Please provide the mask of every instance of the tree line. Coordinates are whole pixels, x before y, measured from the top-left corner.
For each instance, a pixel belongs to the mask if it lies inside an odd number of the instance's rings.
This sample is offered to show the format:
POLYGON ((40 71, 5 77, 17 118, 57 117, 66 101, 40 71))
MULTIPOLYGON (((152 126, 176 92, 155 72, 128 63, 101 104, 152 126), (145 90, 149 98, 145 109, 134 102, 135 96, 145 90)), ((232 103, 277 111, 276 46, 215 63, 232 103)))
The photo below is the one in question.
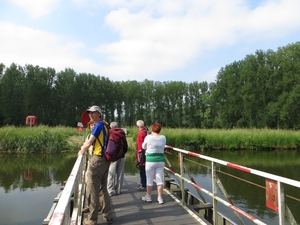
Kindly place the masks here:
POLYGON ((76 73, 71 67, 57 73, 54 68, 46 68, 30 65, 20 66, 13 62, 8 68, 0 62, 0 125, 12 125, 19 126, 24 125, 27 115, 36 115, 38 123, 51 126, 76 126, 81 120, 82 113, 91 105, 99 105, 103 112, 105 121, 116 121, 123 126, 134 126, 137 119, 143 119, 149 127, 153 121, 159 121, 164 127, 199 128, 260 128, 283 129, 300 129, 300 107, 298 103, 300 99, 300 41, 283 47, 279 47, 276 51, 270 50, 264 51, 258 50, 253 54, 248 55, 243 59, 232 63, 221 68, 218 73, 215 82, 195 82, 188 83, 180 81, 170 81, 160 82, 146 79, 140 82, 134 80, 120 81, 111 81, 109 78, 88 73, 76 73))

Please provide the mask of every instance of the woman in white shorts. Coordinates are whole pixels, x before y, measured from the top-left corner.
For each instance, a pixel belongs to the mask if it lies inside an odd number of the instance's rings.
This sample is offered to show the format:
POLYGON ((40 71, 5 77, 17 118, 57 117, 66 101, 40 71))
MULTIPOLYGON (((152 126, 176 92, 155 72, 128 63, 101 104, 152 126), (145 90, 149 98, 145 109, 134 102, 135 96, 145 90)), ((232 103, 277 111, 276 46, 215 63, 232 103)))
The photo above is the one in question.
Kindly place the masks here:
POLYGON ((166 143, 166 137, 159 134, 161 130, 161 125, 158 123, 153 123, 151 127, 152 133, 146 136, 142 145, 142 149, 146 149, 146 162, 145 166, 146 174, 146 179, 147 191, 146 195, 141 200, 148 202, 152 202, 151 194, 153 185, 153 179, 155 178, 156 181, 158 197, 157 200, 159 204, 163 204, 162 192, 163 190, 163 175, 165 163, 164 151, 166 143))

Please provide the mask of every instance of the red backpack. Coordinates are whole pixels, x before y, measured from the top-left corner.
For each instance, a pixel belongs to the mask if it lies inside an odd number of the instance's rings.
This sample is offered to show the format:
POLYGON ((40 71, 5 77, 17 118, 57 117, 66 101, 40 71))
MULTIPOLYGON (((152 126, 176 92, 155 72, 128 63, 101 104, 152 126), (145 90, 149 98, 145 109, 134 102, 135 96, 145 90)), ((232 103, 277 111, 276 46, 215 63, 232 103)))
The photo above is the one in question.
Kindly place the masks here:
POLYGON ((104 155, 107 161, 111 161, 112 162, 116 161, 121 158, 124 157, 125 153, 127 152, 128 146, 125 133, 122 128, 115 128, 109 130, 109 137, 106 150, 105 149, 104 155))

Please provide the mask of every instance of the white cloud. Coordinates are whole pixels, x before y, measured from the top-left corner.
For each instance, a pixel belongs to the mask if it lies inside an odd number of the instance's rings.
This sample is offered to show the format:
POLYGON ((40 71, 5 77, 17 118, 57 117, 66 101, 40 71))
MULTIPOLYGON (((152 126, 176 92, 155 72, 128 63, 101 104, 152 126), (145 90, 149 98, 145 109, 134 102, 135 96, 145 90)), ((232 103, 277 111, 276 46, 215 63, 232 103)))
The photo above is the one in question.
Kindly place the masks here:
MULTIPOLYGON (((19 64, 32 64, 62 70, 66 67, 71 67, 77 72, 84 72, 102 75, 114 80, 129 79, 143 80, 146 75, 148 79, 158 80, 166 73, 178 70, 182 71, 192 63, 201 62, 208 54, 237 45, 247 46, 251 50, 248 44, 279 39, 297 32, 300 27, 300 0, 275 0, 255 1, 259 6, 247 6, 253 4, 253 0, 232 0, 228 1, 220 0, 209 1, 189 0, 162 0, 72 0, 73 4, 77 4, 76 13, 71 11, 70 15, 86 14, 88 12, 96 17, 87 16, 85 21, 89 26, 99 30, 99 39, 92 43, 84 43, 84 35, 76 36, 79 32, 69 33, 67 37, 59 33, 47 32, 47 26, 43 31, 29 26, 24 26, 0 21, 0 29, 4 31, 0 33, 1 62, 8 64, 15 62, 19 64), (100 42, 100 38, 105 39, 108 30, 117 35, 113 41, 100 42), (105 32, 101 30, 104 26, 98 22, 100 14, 105 16, 105 32)), ((51 13, 58 7, 67 6, 60 13, 73 9, 63 1, 59 0, 12 0, 18 5, 28 11, 31 17, 38 18, 51 13)), ((203 72, 207 79, 211 76, 215 77, 220 68, 216 69, 215 67, 203 72)), ((67 19, 72 21, 72 17, 67 19)), ((198 71, 192 73, 197 74, 198 71)))
POLYGON ((244 21, 244 27, 243 31, 248 37, 252 38, 261 39, 261 38, 266 40, 270 38, 277 38, 289 35, 292 32, 299 30, 299 24, 300 16, 299 12, 300 6, 300 1, 294 0, 282 0, 280 1, 267 1, 266 4, 262 5, 258 7, 252 11, 248 12, 248 14, 244 16, 243 23, 244 21))
POLYGON ((32 17, 36 19, 48 14, 55 6, 60 0, 13 0, 13 2, 19 6, 25 9, 30 15, 32 17))
POLYGON ((0 33, 0 48, 2 52, 5 52, 5 55, 1 55, 0 61, 8 67, 12 62, 22 65, 28 64, 37 65, 44 67, 52 67, 58 70, 63 70, 67 67, 74 68, 82 67, 86 69, 93 64, 91 59, 81 59, 77 52, 85 46, 81 43, 67 42, 58 36, 38 30, 23 26, 17 26, 10 23, 0 22, 0 30, 6 30, 0 33))
MULTIPOLYGON (((140 11, 132 13, 130 8, 123 8, 117 9, 108 14, 106 18, 106 24, 120 35, 120 40, 116 42, 99 47, 98 50, 107 55, 111 65, 105 70, 109 73, 116 74, 124 73, 133 76, 137 76, 142 73, 148 75, 156 75, 168 71, 184 67, 198 56, 204 56, 205 51, 232 45, 239 42, 258 40, 266 40, 271 37, 274 38, 282 36, 281 30, 285 30, 284 36, 300 28, 298 22, 300 19, 300 14, 297 12, 300 7, 300 1, 295 0, 275 1, 267 1, 261 6, 252 10, 246 5, 246 1, 180 1, 175 1, 148 1, 140 11)), ((123 6, 124 1, 116 1, 123 6)))

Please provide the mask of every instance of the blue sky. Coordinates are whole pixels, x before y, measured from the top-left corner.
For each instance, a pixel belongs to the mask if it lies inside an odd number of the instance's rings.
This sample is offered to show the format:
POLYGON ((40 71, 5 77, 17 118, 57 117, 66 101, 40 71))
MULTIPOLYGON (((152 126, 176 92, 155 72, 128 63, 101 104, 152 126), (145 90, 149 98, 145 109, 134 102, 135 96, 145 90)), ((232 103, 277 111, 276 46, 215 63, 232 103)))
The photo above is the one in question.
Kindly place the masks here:
POLYGON ((8 67, 13 62, 21 66, 28 64, 54 68, 59 72, 67 68, 72 68, 78 73, 90 73, 106 77, 113 81, 132 80, 142 81, 146 79, 155 81, 214 82, 219 70, 232 62, 244 59, 247 54, 254 54, 256 50, 266 51, 270 49, 275 51, 280 47, 300 41, 300 0, 294 0, 146 0, 4 0, 0 0, 0 63, 4 63, 8 67))

